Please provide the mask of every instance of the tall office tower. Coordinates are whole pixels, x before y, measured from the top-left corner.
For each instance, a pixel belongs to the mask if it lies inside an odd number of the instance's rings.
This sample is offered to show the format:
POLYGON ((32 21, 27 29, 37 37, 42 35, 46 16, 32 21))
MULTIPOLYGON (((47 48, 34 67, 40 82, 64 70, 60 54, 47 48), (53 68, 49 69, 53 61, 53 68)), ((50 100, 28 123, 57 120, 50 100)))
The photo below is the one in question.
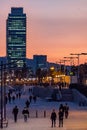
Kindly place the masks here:
MULTIPOLYGON (((23 66, 26 61, 26 14, 23 13, 23 8, 21 7, 12 7, 11 9, 11 13, 9 13, 6 23, 6 39, 7 51, 6 49, 8 63, 11 64, 9 63, 13 63, 15 62, 19 68, 23 67, 23 66)), ((13 64, 10 65, 13 66, 13 64)))

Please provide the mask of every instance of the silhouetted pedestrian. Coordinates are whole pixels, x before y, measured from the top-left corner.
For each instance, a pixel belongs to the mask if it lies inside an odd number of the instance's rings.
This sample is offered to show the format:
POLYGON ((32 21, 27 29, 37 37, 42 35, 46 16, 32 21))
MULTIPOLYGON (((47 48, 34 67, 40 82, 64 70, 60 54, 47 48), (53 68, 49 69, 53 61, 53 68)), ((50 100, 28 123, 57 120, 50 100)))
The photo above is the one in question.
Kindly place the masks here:
POLYGON ((28 100, 25 102, 27 109, 29 107, 30 103, 28 100))
POLYGON ((32 95, 29 96, 30 104, 32 100, 32 95))
POLYGON ((21 92, 18 93, 19 99, 21 98, 21 92))
POLYGON ((66 103, 64 107, 64 112, 66 120, 67 119, 69 114, 69 107, 67 103, 66 103))
POLYGON ((62 126, 63 128, 63 112, 61 108, 58 113, 59 119, 59 127, 61 127, 62 126))
POLYGON ((34 102, 36 102, 37 98, 38 97, 34 96, 33 97, 34 102))
POLYGON ((11 103, 11 98, 12 100, 11 96, 8 97, 9 103, 11 103))
POLYGON ((24 120, 26 123, 28 116, 29 118, 29 111, 27 107, 24 107, 23 111, 22 112, 23 116, 24 114, 24 120))
POLYGON ((16 105, 13 109, 12 113, 14 116, 14 122, 17 122, 17 118, 18 112, 19 111, 17 106, 16 105))
POLYGON ((63 114, 64 117, 64 108, 63 104, 60 104, 59 109, 59 111, 62 110, 63 114))
POLYGON ((56 127, 56 120, 57 116, 55 110, 54 108, 51 114, 52 128, 53 126, 56 127))
POLYGON ((16 97, 18 100, 18 92, 16 92, 16 97))

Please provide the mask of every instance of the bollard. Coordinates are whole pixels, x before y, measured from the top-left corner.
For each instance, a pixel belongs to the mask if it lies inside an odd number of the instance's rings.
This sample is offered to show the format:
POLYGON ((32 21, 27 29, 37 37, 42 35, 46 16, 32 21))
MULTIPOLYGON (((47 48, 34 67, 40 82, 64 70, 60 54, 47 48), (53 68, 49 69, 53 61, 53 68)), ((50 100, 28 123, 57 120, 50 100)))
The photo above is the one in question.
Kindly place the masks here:
POLYGON ((46 116, 46 111, 44 109, 44 119, 46 116))
POLYGON ((38 111, 36 109, 36 118, 38 118, 38 111))

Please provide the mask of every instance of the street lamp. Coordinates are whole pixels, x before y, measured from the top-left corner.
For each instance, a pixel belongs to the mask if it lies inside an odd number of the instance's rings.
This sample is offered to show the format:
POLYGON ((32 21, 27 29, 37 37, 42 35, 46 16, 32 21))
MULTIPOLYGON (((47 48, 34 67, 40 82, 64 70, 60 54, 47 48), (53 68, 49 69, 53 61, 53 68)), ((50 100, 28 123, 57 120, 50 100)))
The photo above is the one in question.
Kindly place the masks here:
POLYGON ((87 55, 87 53, 81 53, 81 55, 87 55))
POLYGON ((79 57, 63 57, 71 60, 67 60, 70 61, 70 71, 73 71, 71 70, 73 65, 74 65, 74 60, 72 60, 79 57))
POLYGON ((3 67, 4 71, 4 77, 3 77, 4 79, 3 84, 4 82, 3 86, 4 84, 4 118, 6 121, 6 72, 5 74, 6 70, 6 64, 3 65, 4 69, 3 67))
POLYGON ((75 62, 72 60, 79 57, 63 57, 71 60, 69 60, 70 62, 70 66, 72 66, 72 62, 75 62))
POLYGON ((79 82, 79 61, 80 55, 87 55, 87 53, 74 53, 76 54, 71 53, 70 55, 77 55, 78 61, 78 76, 77 74, 78 78, 78 84, 79 82))
POLYGON ((6 96, 5 98, 6 94, 6 89, 5 86, 6 88, 5 84, 6 78, 5 74, 6 66, 7 65, 14 63, 16 62, 14 62, 7 64, 5 63, 4 65, 2 60, 0 66, 1 76, 1 102, 0 100, 1 104, 1 109, 0 107, 1 111, 0 124, 0 128, 3 128, 3 120, 6 120, 6 96))
POLYGON ((58 62, 56 63, 59 63, 60 67, 59 65, 60 68, 59 68, 61 72, 61 65, 62 61, 61 60, 58 62))
POLYGON ((78 60, 78 75, 77 73, 78 82, 79 84, 79 55, 80 57, 81 53, 74 53, 76 54, 71 53, 70 55, 76 55, 78 60))
POLYGON ((64 59, 60 61, 62 62, 60 63, 64 63, 64 86, 66 86, 65 78, 66 72, 66 67, 65 63, 70 60, 66 60, 64 59))
POLYGON ((2 72, 3 66, 3 62, 1 60, 1 119, 0 120, 1 120, 0 124, 1 122, 0 127, 3 128, 3 89, 2 76, 2 72))
MULTIPOLYGON (((74 60, 73 59, 78 57, 63 57, 66 59, 71 59, 67 61, 70 61, 70 72, 71 70, 72 72, 72 61, 74 64, 74 60)), ((71 71, 69 75, 70 75, 70 78, 72 84, 72 77, 71 71)))
POLYGON ((65 61, 67 60, 61 60, 61 63, 64 63, 64 75, 65 73, 65 61))
MULTIPOLYGON (((64 61, 64 74, 67 74, 65 73, 66 71, 66 62, 71 60, 64 60, 66 59, 62 60, 63 63, 64 61)), ((64 58, 65 58, 65 57, 64 56, 64 58)))

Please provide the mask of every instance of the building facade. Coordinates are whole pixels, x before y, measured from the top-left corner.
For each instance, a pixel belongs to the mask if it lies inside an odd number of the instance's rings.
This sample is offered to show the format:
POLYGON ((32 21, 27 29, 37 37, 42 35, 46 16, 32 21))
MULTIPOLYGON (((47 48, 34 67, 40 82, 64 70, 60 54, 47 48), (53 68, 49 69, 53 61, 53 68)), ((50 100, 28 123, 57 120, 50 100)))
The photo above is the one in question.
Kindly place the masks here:
POLYGON ((34 72, 35 74, 36 70, 40 68, 41 69, 46 69, 47 67, 47 56, 45 55, 33 55, 34 68, 34 72))
POLYGON ((11 7, 11 13, 8 14, 8 17, 6 23, 6 42, 7 48, 6 46, 7 50, 6 51, 8 63, 12 65, 10 66, 12 66, 14 62, 16 63, 17 67, 22 68, 20 67, 24 67, 23 66, 26 61, 26 15, 27 14, 23 13, 23 9, 22 7, 18 7, 18 8, 13 7, 12 9, 11 7))

